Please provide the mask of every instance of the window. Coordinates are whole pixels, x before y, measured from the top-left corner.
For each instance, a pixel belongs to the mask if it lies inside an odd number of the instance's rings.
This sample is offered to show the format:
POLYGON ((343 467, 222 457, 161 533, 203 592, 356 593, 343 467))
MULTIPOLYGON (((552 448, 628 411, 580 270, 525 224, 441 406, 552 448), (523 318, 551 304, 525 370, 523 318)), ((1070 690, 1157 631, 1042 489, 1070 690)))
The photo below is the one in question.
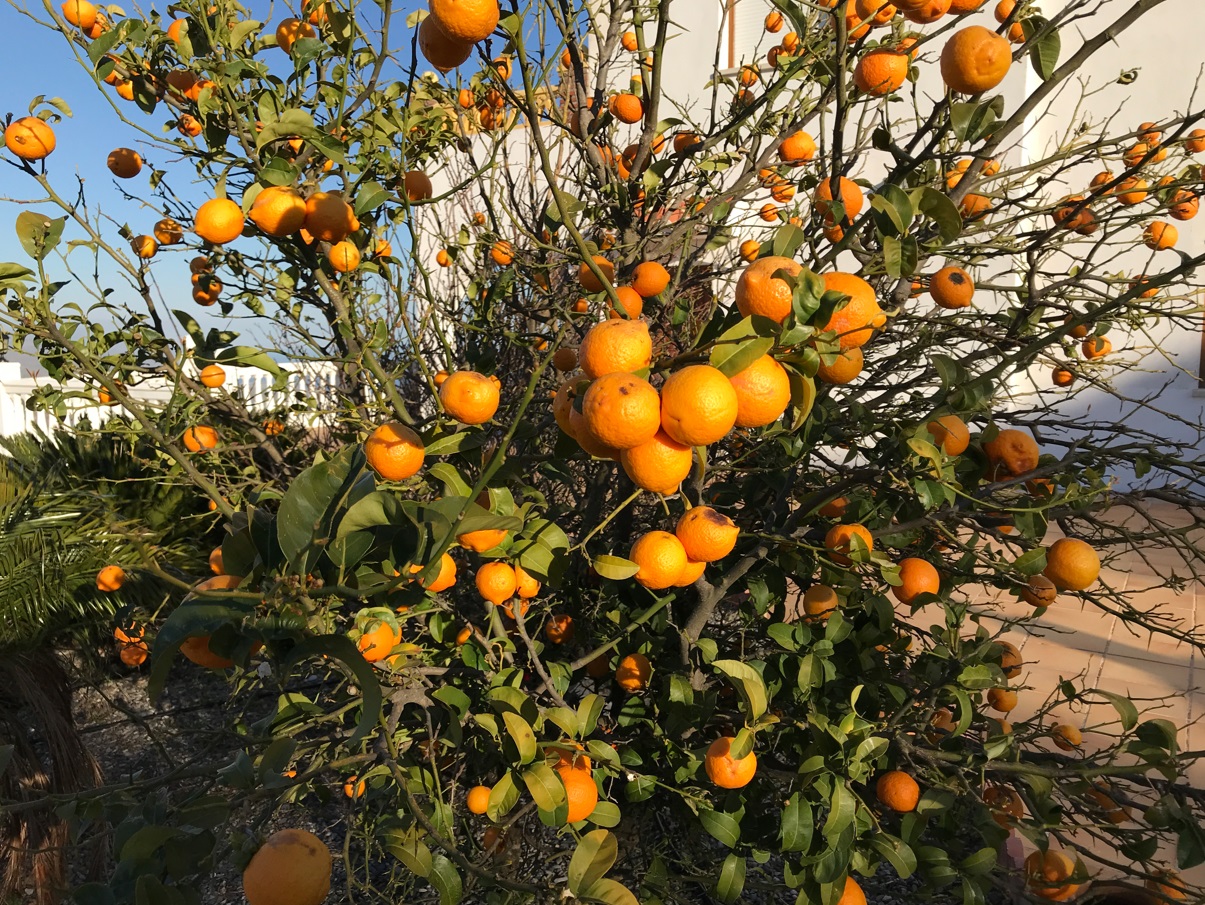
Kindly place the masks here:
POLYGON ((728 28, 727 68, 734 69, 743 64, 756 62, 760 65, 773 42, 772 38, 765 33, 764 22, 767 14, 776 8, 770 0, 728 0, 727 12, 728 28))

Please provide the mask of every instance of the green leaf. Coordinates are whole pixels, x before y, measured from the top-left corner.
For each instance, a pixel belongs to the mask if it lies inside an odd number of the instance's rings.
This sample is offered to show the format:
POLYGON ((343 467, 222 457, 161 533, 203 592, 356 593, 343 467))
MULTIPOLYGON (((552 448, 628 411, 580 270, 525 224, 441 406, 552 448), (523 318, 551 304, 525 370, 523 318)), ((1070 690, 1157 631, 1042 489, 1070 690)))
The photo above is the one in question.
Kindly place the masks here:
POLYGON ((1125 696, 1100 689, 1093 689, 1090 693, 1098 694, 1110 702, 1118 714, 1122 726, 1125 731, 1130 731, 1137 725, 1139 714, 1133 702, 1125 696))
POLYGON ((597 881, 589 888, 582 892, 580 897, 588 901, 600 902, 606 905, 640 905, 639 900, 624 886, 617 881, 605 878, 597 881))
POLYGON ((508 770, 491 789, 487 809, 487 817, 496 822, 512 810, 520 796, 520 791, 514 779, 514 774, 508 770))
POLYGON ((919 207, 922 212, 937 225, 942 242, 948 244, 960 235, 962 230, 962 219, 957 207, 948 196, 932 187, 925 187, 921 196, 919 207))
POLYGON ((742 692, 749 709, 749 716, 754 721, 760 718, 766 711, 768 706, 767 691, 762 677, 755 669, 738 660, 717 660, 712 663, 713 667, 731 678, 742 692))
POLYGON ((508 710, 502 712, 503 721, 508 733, 514 742, 519 752, 520 762, 526 764, 534 760, 537 751, 536 740, 530 724, 517 713, 508 710))
POLYGON ((432 859, 431 871, 428 879, 438 892, 440 899, 440 905, 457 905, 461 900, 463 892, 461 878, 451 860, 441 854, 433 854, 432 859))
POLYGON ((708 809, 701 809, 698 815, 701 823, 706 832, 722 844, 730 848, 734 847, 740 840, 740 827, 738 821, 728 814, 708 809))
POLYGON ((791 403, 794 408, 794 413, 791 423, 791 431, 798 431, 807 420, 813 409, 816 398, 816 388, 814 379, 803 374, 793 367, 784 366, 787 372, 791 393, 791 403))
POLYGON ((776 256, 792 258, 806 239, 802 229, 792 224, 784 224, 775 230, 771 245, 771 254, 776 256))
POLYGON ((710 364, 719 370, 726 376, 731 378, 750 366, 773 348, 776 341, 770 337, 752 337, 738 343, 717 344, 710 352, 710 364))
POLYGON ((917 270, 919 258, 919 250, 916 240, 910 236, 900 238, 884 235, 882 241, 885 269, 888 275, 894 279, 899 279, 913 276, 917 270))
POLYGON ((899 839, 887 833, 880 831, 873 834, 870 838, 871 844, 880 855, 891 864, 900 878, 905 879, 912 875, 916 870, 917 862, 916 856, 911 847, 899 839))
POLYGON ((375 209, 392 197, 392 193, 376 182, 369 181, 360 185, 356 192, 354 208, 354 212, 358 218, 375 209))
POLYGON ((1013 568, 1021 574, 1028 576, 1035 575, 1043 571, 1046 565, 1046 549, 1039 546, 1023 554, 1014 561, 1013 568))
POLYGON ((537 807, 544 811, 553 812, 566 801, 564 784, 560 780, 550 766, 538 762, 526 770, 521 776, 537 807))
POLYGON ((280 681, 284 680, 298 664, 309 659, 320 659, 340 665, 352 676, 361 695, 361 714, 354 730, 343 744, 351 751, 377 726, 383 702, 383 695, 380 683, 371 666, 364 658, 354 643, 346 635, 333 634, 308 638, 295 645, 281 661, 279 671, 280 681))
POLYGON ((624 580, 633 576, 639 571, 640 567, 635 563, 627 559, 607 554, 602 554, 592 558, 592 565, 595 571, 603 578, 613 580, 624 580))
POLYGON ((840 835, 845 829, 852 825, 856 811, 857 797, 844 782, 838 781, 834 787, 831 799, 829 813, 822 831, 825 838, 830 839, 840 835))
POLYGON ((585 834, 580 840, 572 856, 568 871, 568 888, 575 896, 580 894, 582 890, 589 888, 606 874, 614 864, 618 853, 618 845, 615 836, 605 829, 597 829, 585 834))
POLYGON ((813 833, 814 822, 811 804, 797 792, 790 797, 783 811, 781 832, 782 848, 783 852, 805 852, 810 846, 813 833))
POLYGON ((716 898, 727 905, 731 905, 739 899, 744 887, 746 875, 746 861, 744 857, 734 853, 729 853, 722 865, 716 882, 715 891, 716 898))
POLYGON ((22 247, 34 260, 44 260, 57 245, 61 237, 65 223, 66 217, 54 218, 32 211, 23 211, 17 215, 15 225, 16 233, 22 247))
POLYGON ((331 459, 318 463, 305 470, 293 480, 280 505, 276 521, 277 536, 282 551, 294 574, 303 575, 310 571, 311 564, 328 539, 334 508, 351 490, 355 482, 364 478, 366 489, 371 490, 372 476, 363 472, 364 456, 362 446, 358 444, 344 448, 331 459))
POLYGON ((139 828, 125 841, 120 850, 120 860, 125 861, 140 862, 148 859, 167 841, 181 835, 183 831, 177 827, 153 825, 147 825, 139 828))
POLYGON ((1030 50, 1029 54, 1032 67, 1043 81, 1049 80, 1056 69, 1061 51, 1061 38, 1057 29, 1050 29, 1037 40, 1033 40, 1036 35, 1049 27, 1049 21, 1040 16, 1032 16, 1020 21, 1030 50))
POLYGON ((421 839, 416 827, 406 831, 390 830, 383 833, 385 848, 402 862, 405 867, 417 876, 425 879, 430 876, 433 864, 433 857, 429 848, 421 839))

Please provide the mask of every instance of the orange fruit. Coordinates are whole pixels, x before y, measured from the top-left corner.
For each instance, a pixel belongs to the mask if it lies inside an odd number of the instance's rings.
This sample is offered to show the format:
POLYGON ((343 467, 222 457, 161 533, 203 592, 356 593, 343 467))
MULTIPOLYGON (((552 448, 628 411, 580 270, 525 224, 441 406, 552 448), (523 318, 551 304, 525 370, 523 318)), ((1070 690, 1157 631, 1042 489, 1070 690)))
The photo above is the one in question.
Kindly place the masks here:
POLYGON ((721 371, 709 365, 690 365, 673 373, 664 383, 661 394, 661 423, 666 432, 681 444, 692 446, 704 446, 719 440, 730 432, 736 421, 738 410, 738 397, 733 385, 721 371))
POLYGON ((142 169, 143 163, 141 156, 135 151, 127 148, 117 148, 110 152, 107 158, 106 164, 109 170, 118 178, 127 179, 137 176, 142 169))
POLYGON ((1047 563, 1043 573, 1060 590, 1083 591, 1096 582, 1099 576, 1101 566, 1099 557, 1095 550, 1086 542, 1075 538, 1060 538, 1046 550, 1047 563))
POLYGON ((1115 195, 1119 203, 1128 206, 1137 205, 1148 198, 1148 181, 1134 175, 1123 180, 1116 186, 1115 195))
POLYGON ((716 786, 726 789, 742 788, 752 781, 757 769, 757 759, 755 754, 751 751, 741 759, 734 758, 731 753, 731 747, 736 738, 732 736, 723 736, 716 739, 710 744, 704 757, 704 768, 709 778, 716 786))
POLYGON ((948 40, 943 49, 940 61, 941 76, 950 90, 961 94, 977 94, 993 89, 1002 82, 1012 63, 1012 50, 1007 39, 982 26, 972 25, 955 32, 948 40))
POLYGON ((658 394, 648 381, 626 372, 616 372, 599 378, 592 382, 583 399, 582 410, 586 423, 594 436, 609 447, 622 450, 642 445, 654 437, 661 425, 661 406, 658 394))
POLYGON ((782 29, 784 22, 784 18, 781 12, 775 10, 768 13, 765 18, 764 23, 765 30, 770 33, 777 33, 782 29))
POLYGON ((902 583, 898 586, 892 586, 891 592, 900 603, 909 606, 922 594, 938 594, 940 587, 940 576, 936 568, 926 560, 910 556, 900 562, 900 578, 902 583))
POLYGON ((1018 696, 1016 692, 1000 688, 993 688, 988 690, 986 697, 988 705, 999 712, 1008 713, 1017 707, 1018 700, 1018 696))
POLYGON ((277 44, 284 52, 291 54, 292 45, 300 38, 315 38, 317 33, 313 26, 296 18, 289 17, 283 20, 278 26, 275 32, 277 44))
POLYGON ((779 218, 778 206, 768 203, 759 210, 759 217, 766 222, 776 222, 779 218))
POLYGON ((1016 8, 1017 0, 1001 0, 995 8, 994 13, 996 20, 1001 23, 1006 22, 1013 14, 1016 8))
POLYGON ((124 583, 126 577, 124 571, 121 567, 114 565, 107 565, 98 572, 96 579, 96 583, 97 589, 103 592, 114 592, 120 589, 124 583))
POLYGON ((306 222, 306 200, 293 187, 279 186, 269 186, 261 191, 256 197, 249 210, 248 217, 263 233, 275 237, 283 237, 291 235, 299 231, 306 222))
POLYGON ((431 180, 425 172, 418 170, 407 170, 403 177, 403 185, 407 199, 412 203, 430 199, 433 195, 433 185, 431 180))
POLYGON ((562 372, 566 372, 574 370, 577 366, 577 350, 571 346, 563 346, 554 353, 552 360, 552 364, 555 369, 562 372))
POLYGON ((949 12, 952 0, 906 0, 898 6, 907 20, 918 23, 933 23, 949 12))
POLYGON ((599 802, 598 790, 590 771, 571 767, 564 767, 556 770, 564 786, 568 807, 566 819, 567 824, 575 823, 586 819, 593 813, 599 802))
POLYGON ((336 243, 341 241, 358 227, 358 223, 350 206, 339 194, 320 191, 312 194, 306 199, 303 229, 311 235, 314 240, 336 243))
POLYGON ((484 815, 487 811, 491 790, 488 786, 478 785, 469 790, 466 796, 466 806, 470 813, 477 815, 484 815))
POLYGON ((930 293, 939 307, 946 309, 956 309, 968 307, 972 304, 975 287, 970 275, 960 267, 947 266, 933 275, 930 281, 930 293))
POLYGON ((785 368, 771 356, 766 353, 729 379, 737 398, 736 426, 746 428, 765 426, 777 421, 790 403, 790 382, 785 368))
POLYGON ((853 561, 846 555, 852 550, 852 538, 856 536, 860 538, 868 549, 873 549, 873 539, 868 529, 860 524, 838 524, 829 529, 825 537, 825 546, 834 562, 844 565, 848 565, 853 561))
POLYGON ((633 653, 625 656, 620 660, 615 672, 615 678, 618 685, 624 690, 633 694, 638 693, 647 687, 651 674, 651 664, 647 657, 639 653, 633 653))
POLYGON ((1052 372, 1052 384, 1059 387, 1065 387, 1071 385, 1075 379, 1075 374, 1071 371, 1065 368, 1055 367, 1052 372))
POLYGON ((1096 336, 1085 339, 1081 345, 1081 351, 1085 358, 1089 360, 1094 360, 1105 357, 1112 349, 1111 341, 1107 337, 1096 336))
POLYGON ((508 834, 504 828, 497 826, 490 826, 485 831, 482 838, 482 846, 486 853, 491 856, 496 855, 501 852, 507 847, 508 841, 508 834))
POLYGON ((413 476, 421 468, 425 455, 425 447, 420 437, 412 429, 397 420, 378 426, 363 444, 367 463, 385 481, 401 481, 413 476))
POLYGON ((364 796, 367 792, 367 780, 359 780, 357 775, 353 774, 345 782, 343 788, 344 795, 349 798, 354 799, 364 796))
POLYGON ((347 273, 356 269, 361 261, 361 255, 359 250, 352 242, 345 240, 332 245, 327 253, 328 260, 334 270, 339 273, 347 273))
MULTIPOLYGON (((603 290, 603 285, 586 263, 579 264, 578 278, 580 285, 588 292, 599 292, 603 290)), ((604 257, 597 255, 593 257, 593 262, 610 283, 614 282, 614 264, 604 257)))
POLYGON ((245 868, 242 878, 244 893, 249 905, 321 905, 329 894, 332 866, 330 850, 317 836, 303 829, 285 829, 273 833, 255 853, 245 868))
POLYGON ((490 251, 490 258, 497 264, 501 266, 509 266, 514 260, 514 249, 510 242, 503 240, 496 241, 490 251))
POLYGON ((955 15, 961 15, 975 12, 983 6, 986 0, 952 0, 950 7, 950 14, 955 15))
POLYGON ((182 437, 185 447, 192 452, 198 452, 202 449, 214 449, 218 442, 218 432, 211 426, 199 425, 186 429, 182 437))
POLYGON ((201 383, 205 386, 211 388, 216 388, 222 386, 225 381, 226 373, 224 369, 215 364, 205 366, 200 372, 199 377, 201 383))
POLYGON ((850 300, 832 315, 828 323, 821 328, 821 332, 833 332, 838 335, 841 350, 863 346, 873 336, 873 329, 880 327, 885 323, 885 316, 878 302, 873 288, 865 280, 853 274, 838 272, 830 272, 823 275, 826 291, 834 291, 850 296, 850 300))
POLYGON ((1020 820, 1024 815, 1024 804, 1017 792, 1010 788, 1001 786, 989 786, 984 789, 983 798, 984 802, 993 812, 993 819, 1002 826, 1007 827, 1013 821, 1020 820))
POLYGON ((26 161, 36 161, 44 159, 56 149, 56 138, 52 128, 38 117, 28 116, 13 121, 4 132, 6 148, 19 158, 26 161))
MULTIPOLYGON (((864 205, 864 198, 861 188, 851 180, 843 176, 839 180, 840 203, 844 209, 842 223, 851 222, 858 216, 864 205)), ((825 224, 830 226, 835 224, 834 216, 835 210, 831 177, 825 176, 817 187, 813 197, 813 203, 816 210, 823 215, 825 224)))
POLYGON ((490 420, 498 409, 500 398, 499 387, 491 379, 475 371, 457 371, 449 376, 439 388, 439 397, 446 414, 464 424, 481 424, 490 420))
POLYGON ((617 286, 615 291, 619 304, 619 308, 612 307, 608 308, 608 317, 613 318, 624 317, 628 319, 635 319, 640 317, 643 312, 643 297, 634 289, 630 286, 617 286))
POLYGON ((612 96, 608 104, 608 108, 614 117, 626 124, 633 124, 639 122, 644 116, 644 105, 642 100, 634 94, 623 92, 612 96))
POLYGON ((707 563, 722 559, 733 551, 739 535, 739 529, 732 519, 706 506, 695 506, 680 517, 675 529, 675 535, 681 543, 689 560, 707 563))
POLYGON ((481 566, 476 573, 475 582, 477 588, 482 597, 496 605, 500 605, 513 597, 517 589, 517 576, 512 566, 503 562, 489 562, 481 566))
POLYGON ((551 643, 558 644, 568 643, 574 637, 575 631, 572 617, 565 614, 555 614, 550 616, 544 627, 545 638, 551 643))
POLYGON ((1187 888, 1185 883, 1175 871, 1167 869, 1161 869, 1154 872, 1154 876, 1144 881, 1145 887, 1149 890, 1174 901, 1184 901, 1187 897, 1187 888))
POLYGON ((638 42, 636 34, 634 32, 628 31, 623 34, 621 40, 621 44, 626 51, 633 52, 638 51, 638 42))
POLYGON ((652 344, 648 326, 645 322, 637 320, 614 319, 598 323, 587 332, 579 348, 580 367, 589 378, 596 378, 616 372, 632 372, 649 367, 652 355, 652 344))
POLYGON ((457 535, 457 542, 464 547, 478 553, 483 553, 497 547, 506 537, 508 533, 505 529, 481 529, 457 535))
POLYGON ((620 462, 628 476, 636 486, 649 491, 667 495, 677 492, 679 485, 689 474, 694 460, 692 447, 677 442, 661 428, 651 439, 638 446, 622 450, 620 454, 620 462))
POLYGON ((854 347, 835 354, 832 364, 823 361, 827 356, 822 356, 817 372, 816 377, 825 382, 835 385, 847 385, 857 378, 863 370, 864 358, 861 348, 854 347))
POLYGON ((674 587, 687 587, 694 584, 704 573, 708 563, 688 559, 687 564, 674 587))
POLYGON ((98 10, 89 0, 67 0, 61 6, 64 19, 71 24, 80 28, 85 32, 92 29, 98 19, 98 10))
POLYGON ((900 770, 893 770, 881 775, 876 783, 876 796, 881 803, 897 813, 907 813, 915 810, 920 798, 920 788, 914 778, 900 770))
POLYGON ((993 466, 993 473, 1015 477, 1037 468, 1039 453, 1038 446, 1030 434, 1022 430, 1014 429, 1003 429, 994 438, 983 445, 984 452, 993 466))
POLYGON ((216 245, 226 244, 241 235, 244 225, 244 217, 238 204, 226 198, 215 198, 206 202, 197 210, 194 220, 194 230, 204 240, 216 245))
POLYGON ((472 44, 482 41, 489 37, 497 26, 500 17, 499 0, 430 0, 429 5, 431 16, 437 20, 445 33, 451 38, 457 41, 472 44))
POLYGON ((995 644, 1001 648, 1001 657, 1000 664, 1006 678, 1012 679, 1017 677, 1020 673, 1023 662, 1019 649, 1009 641, 997 640, 995 644))
POLYGON ((817 147, 813 137, 807 132, 800 130, 785 137, 779 145, 777 153, 782 162, 798 165, 810 160, 816 155, 817 147))
POLYGON ((842 518, 850 502, 847 497, 839 497, 825 504, 818 510, 818 514, 827 518, 842 518))
POLYGON ((756 261, 743 271, 735 287, 735 303, 743 316, 756 315, 767 317, 779 323, 783 323, 792 310, 792 287, 784 280, 775 276, 776 272, 781 270, 791 277, 797 277, 802 271, 802 266, 791 258, 779 256, 767 256, 756 261))
POLYGON ((1080 885, 1066 882, 1074 875, 1077 861, 1065 852, 1059 850, 1051 849, 1044 852, 1035 850, 1027 857, 1024 866, 1027 877, 1027 883, 1033 893, 1041 898, 1060 902, 1069 900, 1079 891, 1080 885))
POLYGON ((1199 211, 1200 203, 1198 195, 1186 190, 1177 190, 1170 199, 1169 213, 1175 220, 1184 221, 1193 219, 1199 211))
POLYGON ((362 632, 357 642, 357 646, 366 661, 371 663, 380 661, 386 658, 401 640, 400 631, 385 621, 378 621, 362 632))
POLYGON ((1178 229, 1172 224, 1165 221, 1154 221, 1145 228, 1143 236, 1144 245, 1153 250, 1165 250, 1173 248, 1178 240, 1178 229))
POLYGON ((155 239, 162 245, 172 245, 182 243, 184 238, 184 229, 175 219, 165 218, 158 221, 153 228, 152 232, 155 239))
POLYGON ((661 294, 668 287, 671 280, 671 275, 663 265, 654 261, 647 261, 640 264, 634 269, 631 280, 631 287, 644 298, 650 298, 661 294))
POLYGON ((224 575, 224 571, 222 549, 220 546, 211 551, 208 562, 211 572, 216 575, 224 575))
POLYGON ((756 240, 751 239, 743 241, 739 248, 739 255, 741 259, 747 263, 752 263, 757 259, 760 253, 761 244, 756 240))
POLYGON ((202 306, 212 306, 219 298, 223 285, 217 278, 210 276, 202 276, 194 287, 192 293, 192 299, 202 306))
POLYGON ((154 257, 158 250, 159 244, 153 237, 144 235, 131 237, 130 244, 132 249, 137 257, 141 259, 146 260, 154 257))
MULTIPOLYGON (((455 585, 457 568, 455 561, 449 553, 445 552, 441 555, 439 572, 436 577, 425 582, 420 581, 421 586, 430 593, 439 593, 455 585)), ((410 574, 416 574, 424 570, 424 566, 417 564, 410 566, 410 574)))
POLYGON ((449 267, 452 263, 452 259, 446 249, 440 249, 436 257, 437 264, 441 267, 449 267))
POLYGON ((891 48, 879 47, 868 52, 859 59, 853 74, 854 83, 862 92, 875 96, 884 96, 898 90, 906 81, 911 61, 910 55, 891 48))
POLYGON ((654 530, 643 535, 633 543, 628 558, 640 568, 633 578, 641 585, 652 590, 661 590, 674 586, 686 566, 688 557, 682 543, 677 536, 666 531, 654 530))
POLYGON ((817 584, 810 587, 804 594, 802 598, 802 605, 804 613, 810 618, 822 621, 827 620, 830 615, 838 609, 840 601, 836 592, 832 587, 822 584, 817 584))
POLYGON ((868 905, 864 892, 858 883, 854 880, 852 876, 847 876, 841 898, 837 901, 837 905, 868 905))
POLYGON ((1076 750, 1082 743, 1082 734, 1079 728, 1070 724, 1058 724, 1052 730, 1052 740, 1056 746, 1063 750, 1076 750))
POLYGON ((955 415, 945 415, 927 423, 926 428, 934 439, 934 443, 948 455, 952 456, 961 455, 969 446, 970 436, 968 428, 961 418, 955 415))
MULTIPOLYGON (((191 137, 196 137, 200 135, 203 130, 201 123, 194 117, 189 114, 184 114, 179 119, 177 125, 177 131, 186 136, 191 137)), ((122 93, 119 86, 118 93, 122 93)), ((132 89, 129 96, 132 98, 132 89)))

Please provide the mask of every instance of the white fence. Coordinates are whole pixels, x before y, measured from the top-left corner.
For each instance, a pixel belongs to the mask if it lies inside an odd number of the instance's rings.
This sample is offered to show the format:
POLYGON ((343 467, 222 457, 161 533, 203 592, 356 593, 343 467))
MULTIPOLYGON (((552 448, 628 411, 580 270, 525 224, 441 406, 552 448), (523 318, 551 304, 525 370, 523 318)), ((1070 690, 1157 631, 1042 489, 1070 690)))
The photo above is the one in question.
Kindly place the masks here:
MULTIPOLYGON (((84 417, 95 426, 122 409, 118 406, 101 405, 97 397, 99 388, 74 379, 60 383, 44 376, 28 376, 19 362, 0 362, 0 436, 10 436, 33 431, 50 434, 59 426, 75 426, 84 417), (66 401, 66 417, 60 418, 52 411, 30 409, 26 403, 38 390, 49 385, 55 386, 72 394, 66 401)), ((239 399, 249 410, 262 412, 279 411, 298 405, 306 407, 297 417, 306 424, 313 425, 326 419, 335 407, 338 395, 338 376, 336 367, 328 363, 315 364, 281 364, 287 375, 285 390, 274 389, 274 376, 258 368, 225 366, 226 380, 222 388, 209 391, 216 394, 227 393, 239 399)), ((153 407, 165 406, 172 397, 172 385, 165 380, 152 379, 126 388, 131 397, 153 407)))

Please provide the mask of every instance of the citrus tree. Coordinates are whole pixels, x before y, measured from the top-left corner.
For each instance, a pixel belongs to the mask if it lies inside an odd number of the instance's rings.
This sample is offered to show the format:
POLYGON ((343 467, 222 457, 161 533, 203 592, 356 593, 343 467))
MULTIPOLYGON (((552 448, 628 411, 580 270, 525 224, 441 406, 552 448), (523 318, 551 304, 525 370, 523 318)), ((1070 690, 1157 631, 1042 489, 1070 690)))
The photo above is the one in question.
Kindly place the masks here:
MULTIPOLYGON (((108 167, 136 206, 122 225, 95 213, 56 164, 97 149, 55 147, 64 101, 39 99, 6 122, 4 163, 34 191, 15 224, 28 260, 0 266, 10 341, 88 391, 50 385, 32 403, 60 413, 85 399, 112 407, 98 430, 153 444, 164 483, 194 488, 222 540, 186 577, 163 568, 149 543, 97 578, 117 596, 126 574, 148 573, 176 589, 166 619, 143 608, 153 693, 180 679, 182 659, 230 674, 236 753, 72 797, 72 818, 115 824, 112 875, 74 890, 77 902, 201 902, 200 878, 233 863, 252 905, 323 902, 334 878, 357 901, 574 898, 605 903, 738 898, 788 886, 802 902, 863 903, 865 878, 883 870, 976 903, 1003 886, 1066 902, 1099 873, 1131 874, 1167 900, 1196 895, 1175 871, 1205 861, 1199 795, 1186 786, 1182 728, 1072 674, 1050 687, 1031 686, 1016 642, 1052 608, 1082 606, 1199 648, 1197 630, 1136 601, 1101 566, 1156 545, 1174 549, 1195 578, 1201 462, 1126 419, 1067 418, 1080 392, 1121 398, 1137 359, 1111 347, 1191 323, 1198 252, 1178 250, 1175 222, 1196 216, 1205 136, 1195 111, 1132 127, 1078 118, 1045 158, 1009 161, 1026 123, 1047 115, 1090 57, 1160 5, 952 0, 777 0, 766 19, 765 58, 714 72, 703 99, 667 96, 683 2, 432 0, 428 9, 322 1, 267 23, 233 0, 174 3, 170 20, 74 0, 29 15, 60 31, 135 144, 108 152, 108 167), (277 804, 310 809, 332 797, 347 802, 341 840, 271 823, 277 804), (225 364, 259 368, 295 392, 286 409, 265 412, 225 380, 225 364), (334 376, 332 383, 297 391, 283 357, 334 376), (1009 104, 1000 90, 1011 69, 1034 67, 1034 88, 1009 104), (137 388, 149 380, 175 388, 170 405, 149 405, 137 388), (1190 528, 1146 508, 1155 499, 1187 516, 1190 528)), ((4 808, 59 807, 53 796, 4 808)))

